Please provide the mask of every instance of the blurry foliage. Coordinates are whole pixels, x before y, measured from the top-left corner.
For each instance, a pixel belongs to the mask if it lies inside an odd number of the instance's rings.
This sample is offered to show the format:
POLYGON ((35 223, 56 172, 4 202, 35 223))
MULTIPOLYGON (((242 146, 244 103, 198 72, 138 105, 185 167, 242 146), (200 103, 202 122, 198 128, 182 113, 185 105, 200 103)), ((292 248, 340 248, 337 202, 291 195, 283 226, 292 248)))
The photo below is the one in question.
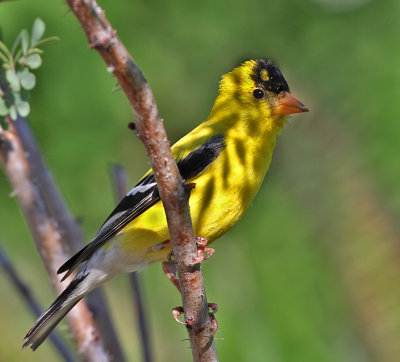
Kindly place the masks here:
MULTIPOLYGON (((388 290, 399 291, 399 278, 394 272, 388 279, 384 265, 396 270, 397 254, 374 270, 375 245, 384 244, 389 238, 374 221, 382 218, 379 209, 363 220, 360 215, 368 201, 378 197, 381 209, 386 209, 387 223, 395 223, 400 214, 399 166, 400 104, 397 100, 400 75, 400 54, 398 50, 400 2, 396 0, 349 1, 352 6, 333 6, 329 0, 235 1, 169 2, 153 0, 116 2, 104 0, 99 3, 151 83, 171 141, 175 141, 207 117, 217 92, 217 81, 242 60, 252 57, 272 57, 280 66, 294 94, 312 110, 309 114, 292 116, 280 138, 265 184, 246 215, 235 228, 215 244, 216 254, 203 265, 209 302, 219 303, 217 345, 220 359, 228 361, 275 361, 292 362, 383 361, 376 356, 376 348, 400 339, 397 314, 390 312, 400 307, 397 296, 387 300, 388 307, 373 303, 388 290), (395 329, 375 340, 364 336, 389 316, 395 329), (359 286, 379 284, 381 289, 371 289, 368 294, 357 293, 359 286), (370 185, 369 191, 355 197, 361 183, 359 177, 370 185), (375 319, 360 322, 360 310, 365 309, 375 319), (369 265, 368 273, 359 274, 369 265)), ((31 1, 0 3, 0 20, 4 43, 11 44, 16 33, 39 16, 45 21, 49 31, 63 39, 46 53, 46 61, 36 74, 40 79, 32 95, 30 118, 48 163, 74 214, 81 220, 88 240, 93 236, 114 204, 106 167, 116 161, 126 165, 132 184, 149 168, 142 146, 125 127, 133 117, 122 92, 111 92, 115 82, 96 53, 88 48, 87 41, 77 22, 61 2, 31 1)), ((163 276, 158 264, 142 272, 157 361, 190 360, 186 331, 169 317, 171 308, 181 303, 179 295, 163 276)), ((0 175, 0 234, 8 251, 45 306, 53 299, 46 274, 31 240, 4 176, 0 175)), ((54 361, 55 357, 48 343, 33 353, 19 351, 23 336, 33 319, 1 276, 0 317, 7 329, 0 329, 0 361, 54 361)), ((130 297, 126 280, 122 275, 106 287, 129 359, 140 359, 130 297)))
POLYGON ((27 100, 29 99, 29 91, 33 90, 36 84, 36 77, 31 71, 39 68, 42 64, 42 57, 43 51, 39 48, 59 39, 55 37, 46 38, 42 39, 45 31, 45 23, 38 17, 33 24, 31 37, 26 29, 21 30, 10 49, 0 40, 0 61, 3 69, 0 72, 0 77, 6 80, 9 92, 4 93, 0 88, 0 121, 3 127, 6 127, 5 116, 9 115, 12 120, 17 120, 17 114, 23 117, 27 117, 30 112, 30 106, 27 100))

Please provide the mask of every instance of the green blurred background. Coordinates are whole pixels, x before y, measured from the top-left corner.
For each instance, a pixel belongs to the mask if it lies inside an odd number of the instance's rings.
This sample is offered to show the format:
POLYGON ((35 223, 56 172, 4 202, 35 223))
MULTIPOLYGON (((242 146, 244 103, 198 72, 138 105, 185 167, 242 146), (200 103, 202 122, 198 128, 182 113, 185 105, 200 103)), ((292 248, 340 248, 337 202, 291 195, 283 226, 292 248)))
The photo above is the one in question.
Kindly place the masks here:
MULTIPOLYGON (((207 117, 217 93, 217 84, 221 76, 243 60, 254 57, 271 57, 279 64, 294 94, 310 108, 310 113, 291 117, 280 138, 265 184, 242 221, 215 245, 216 253, 203 267, 209 301, 219 303, 217 345, 220 361, 326 362, 369 361, 396 362, 400 357, 400 235, 398 225, 400 210, 399 166, 400 112, 399 92, 400 72, 400 2, 396 0, 362 0, 200 1, 104 1, 100 2, 112 24, 150 82, 171 141, 175 141, 207 117)), ((30 120, 48 164, 73 214, 80 219, 87 241, 93 236, 114 204, 108 169, 112 163, 125 165, 132 185, 150 167, 141 144, 126 127, 133 117, 123 93, 112 91, 116 83, 95 51, 90 50, 83 32, 63 1, 20 1, 0 3, 0 25, 4 42, 10 45, 22 27, 30 30, 35 17, 41 17, 47 25, 46 36, 57 35, 61 41, 45 49, 44 64, 37 73, 38 83, 32 95, 30 120)), ((187 361, 192 358, 185 330, 171 318, 171 308, 180 304, 180 296, 163 275, 158 264, 141 273, 156 361, 187 361)), ((0 172, 0 239, 20 272, 44 307, 55 298, 47 276, 4 174, 0 172)), ((55 361, 59 358, 48 341, 36 352, 20 351, 22 339, 34 320, 2 272, 0 278, 0 361, 55 361)), ((128 360, 141 360, 131 296, 126 276, 119 276, 105 288, 128 360)))

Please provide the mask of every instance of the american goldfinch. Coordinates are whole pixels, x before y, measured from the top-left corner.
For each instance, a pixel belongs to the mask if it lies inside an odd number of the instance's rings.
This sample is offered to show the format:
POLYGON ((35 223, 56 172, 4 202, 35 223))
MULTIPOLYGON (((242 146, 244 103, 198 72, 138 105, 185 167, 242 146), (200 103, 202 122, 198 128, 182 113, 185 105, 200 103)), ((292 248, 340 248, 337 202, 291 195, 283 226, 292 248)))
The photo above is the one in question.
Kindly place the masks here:
MULTIPOLYGON (((220 83, 219 93, 208 119, 176 143, 172 149, 184 182, 195 184, 190 196, 189 203, 194 233, 211 243, 231 228, 241 217, 258 191, 269 167, 277 136, 285 123, 285 115, 309 110, 289 93, 289 87, 278 67, 270 60, 248 60, 223 77, 220 83)), ((167 260, 170 251, 169 234, 164 211, 153 174, 149 171, 126 195, 106 220, 90 243, 59 268, 59 273, 67 272, 64 278, 82 264, 74 279, 56 300, 37 320, 26 336, 23 347, 30 346, 34 351, 75 304, 93 289, 119 273, 139 270, 154 262, 167 260)))

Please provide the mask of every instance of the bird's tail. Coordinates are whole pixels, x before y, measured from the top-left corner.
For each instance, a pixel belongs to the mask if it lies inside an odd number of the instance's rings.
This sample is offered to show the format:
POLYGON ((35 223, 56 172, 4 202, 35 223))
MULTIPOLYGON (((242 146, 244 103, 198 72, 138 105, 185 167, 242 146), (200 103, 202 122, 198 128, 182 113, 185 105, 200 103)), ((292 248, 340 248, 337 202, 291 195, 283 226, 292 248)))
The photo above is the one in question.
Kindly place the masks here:
POLYGON ((30 346, 32 350, 36 350, 67 313, 90 291, 81 284, 89 274, 84 275, 80 274, 69 284, 67 288, 63 291, 49 308, 41 314, 33 326, 26 335, 24 343, 22 347, 30 346))

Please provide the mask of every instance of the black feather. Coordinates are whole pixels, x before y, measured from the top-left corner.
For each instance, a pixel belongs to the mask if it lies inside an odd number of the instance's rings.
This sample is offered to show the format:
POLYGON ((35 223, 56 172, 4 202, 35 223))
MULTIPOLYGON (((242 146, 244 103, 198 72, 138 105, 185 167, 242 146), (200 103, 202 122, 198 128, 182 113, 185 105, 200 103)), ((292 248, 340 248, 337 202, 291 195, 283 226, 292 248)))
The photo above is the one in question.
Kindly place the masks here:
MULTIPOLYGON (((91 243, 86 246, 62 265, 57 272, 59 274, 68 271, 64 276, 63 280, 82 262, 88 259, 93 253, 127 224, 159 201, 160 198, 156 182, 153 174, 149 174, 140 181, 120 202, 106 220, 91 243)), ((225 147, 225 139, 223 135, 215 135, 202 145, 177 162, 180 173, 183 179, 187 181, 201 174, 220 154, 225 147)))
POLYGON ((278 94, 283 91, 289 92, 289 87, 279 68, 270 60, 266 61, 262 59, 257 60, 257 65, 255 69, 253 74, 253 78, 255 82, 258 86, 262 86, 266 90, 278 94), (267 71, 268 77, 269 78, 266 82, 262 75, 263 71, 267 71))
POLYGON ((30 345, 33 350, 37 349, 40 345, 47 337, 59 322, 65 315, 83 296, 79 297, 68 305, 64 305, 68 299, 76 289, 79 284, 86 278, 88 274, 84 274, 75 278, 44 313, 42 313, 33 326, 25 336, 25 341, 22 347, 23 348, 30 345), (60 315, 56 316, 57 314, 63 307, 64 309, 60 315), (36 336, 39 331, 40 333, 40 337, 36 336), (40 332, 44 327, 44 331, 40 332))
POLYGON ((207 166, 208 166, 218 157, 221 152, 225 147, 225 139, 223 135, 216 135, 209 140, 201 146, 190 153, 183 159, 179 160, 177 164, 181 175, 184 180, 188 180, 201 174, 207 166))
POLYGON ((69 259, 57 270, 57 274, 60 274, 68 270, 72 267, 72 265, 76 263, 82 253, 87 249, 90 244, 88 244, 69 259))

